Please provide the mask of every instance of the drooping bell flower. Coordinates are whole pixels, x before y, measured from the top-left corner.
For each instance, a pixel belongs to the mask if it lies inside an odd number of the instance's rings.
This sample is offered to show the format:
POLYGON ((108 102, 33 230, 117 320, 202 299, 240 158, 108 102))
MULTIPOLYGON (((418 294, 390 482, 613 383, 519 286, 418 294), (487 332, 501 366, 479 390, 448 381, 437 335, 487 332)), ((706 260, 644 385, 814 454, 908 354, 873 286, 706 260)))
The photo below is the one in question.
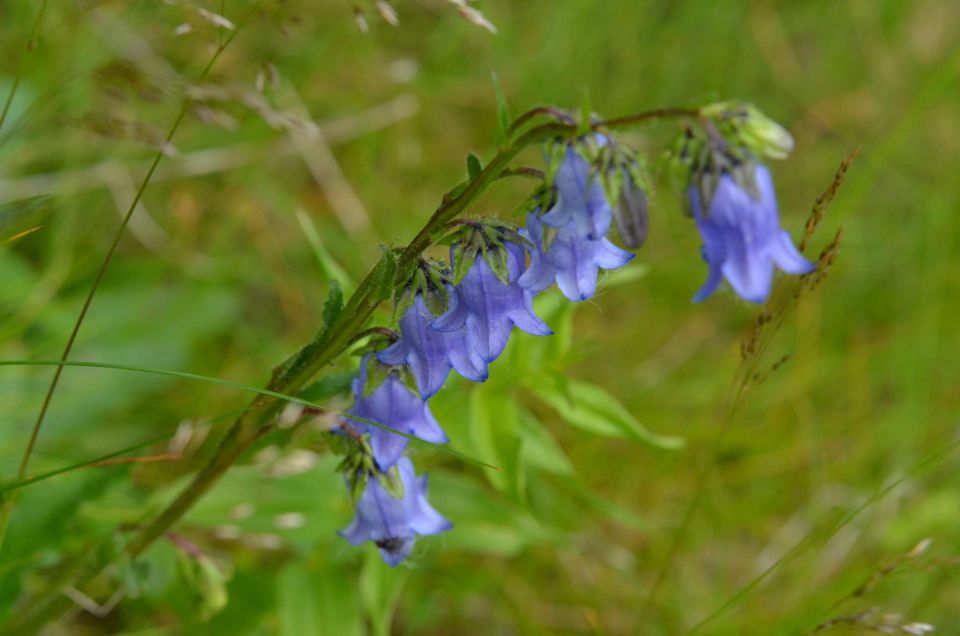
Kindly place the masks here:
POLYGON ((434 535, 452 528, 452 524, 432 507, 427 500, 427 475, 417 477, 410 459, 402 456, 396 463, 396 471, 394 475, 399 477, 402 488, 402 495, 398 497, 392 496, 376 477, 368 479, 364 490, 357 503, 355 517, 348 527, 337 533, 356 547, 370 540, 376 544, 384 561, 391 566, 396 566, 409 556, 417 536, 434 535))
MULTIPOLYGON (((553 332, 534 312, 532 302, 534 293, 519 286, 517 282, 525 263, 524 248, 512 241, 504 240, 495 246, 491 245, 483 256, 476 257, 460 283, 456 286, 458 302, 432 324, 434 328, 441 331, 453 331, 465 327, 467 341, 485 362, 490 363, 502 353, 506 346, 513 327, 534 335, 549 335, 553 332), (488 259, 501 264, 500 277, 491 266, 488 259)), ((451 252, 451 260, 456 262, 457 252, 455 247, 451 252)))
POLYGON ((448 439, 429 409, 427 402, 407 386, 400 377, 398 369, 388 369, 386 377, 379 386, 370 391, 365 391, 365 385, 369 380, 370 365, 379 364, 368 354, 362 359, 358 375, 353 381, 354 405, 344 418, 344 424, 360 434, 369 433, 374 459, 381 470, 387 470, 396 463, 409 443, 407 438, 350 416, 372 421, 396 430, 433 443, 446 443, 448 439))
POLYGON ((577 149, 591 142, 603 147, 608 141, 606 137, 598 134, 592 140, 582 139, 566 144, 566 150, 557 168, 553 183, 557 193, 556 202, 541 218, 544 224, 558 229, 566 228, 579 237, 596 240, 605 236, 609 229, 614 215, 600 179, 594 174, 588 162, 577 149))
POLYGON ((633 259, 634 255, 619 248, 604 237, 594 240, 579 236, 570 228, 560 228, 545 247, 544 228, 535 210, 527 216, 526 236, 533 245, 530 265, 518 280, 518 285, 535 293, 539 293, 552 285, 555 281, 563 294, 572 301, 581 301, 591 298, 595 293, 599 268, 614 269, 624 266, 633 259))
MULTIPOLYGON (((377 354, 379 360, 386 364, 396 365, 407 364, 413 371, 421 397, 428 400, 443 386, 451 368, 467 379, 477 382, 484 382, 488 375, 487 364, 474 347, 468 344, 465 325, 450 331, 441 331, 431 327, 437 317, 428 307, 422 294, 417 294, 412 304, 407 308, 400 321, 401 339, 377 354)), ((448 296, 450 307, 454 312, 459 301, 455 290, 450 286, 448 296)))
POLYGON ((768 169, 759 163, 751 163, 742 167, 737 175, 747 175, 739 179, 725 170, 718 177, 711 199, 704 204, 701 184, 695 183, 690 186, 688 192, 691 209, 703 240, 703 257, 709 268, 708 279, 692 300, 699 302, 707 298, 716 290, 722 279, 726 279, 737 294, 746 300, 759 303, 765 301, 770 293, 775 265, 788 274, 807 274, 816 268, 796 249, 789 234, 780 227, 777 204, 772 177, 768 169))

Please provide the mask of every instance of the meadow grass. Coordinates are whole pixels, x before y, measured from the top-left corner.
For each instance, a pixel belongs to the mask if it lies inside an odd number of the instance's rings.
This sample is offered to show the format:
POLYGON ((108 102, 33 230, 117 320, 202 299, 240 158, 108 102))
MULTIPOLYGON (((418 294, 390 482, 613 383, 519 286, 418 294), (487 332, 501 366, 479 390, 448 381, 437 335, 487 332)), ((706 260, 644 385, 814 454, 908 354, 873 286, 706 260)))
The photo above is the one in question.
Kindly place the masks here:
MULTIPOLYGON (((960 10, 945 2, 676 3, 623 0, 512 3, 489 0, 480 6, 499 30, 493 37, 440 3, 397 2, 398 28, 369 15, 370 34, 358 34, 348 2, 265 3, 221 56, 170 145, 163 144, 184 95, 230 32, 196 13, 196 6, 218 13, 221 3, 50 3, 30 49, 40 5, 22 2, 0 8, 0 97, 13 94, 0 135, 0 359, 57 359, 126 212, 134 210, 76 341, 71 358, 182 371, 260 386, 274 366, 317 332, 330 279, 357 282, 380 256, 378 244, 405 245, 463 173, 466 153, 493 156, 496 136, 495 71, 515 113, 542 103, 576 108, 585 89, 603 116, 726 98, 748 98, 790 129, 798 143, 792 158, 774 165, 784 224, 798 237, 813 203, 854 148, 862 149, 807 250, 819 254, 843 224, 843 242, 828 278, 793 309, 756 367, 762 377, 726 422, 729 396, 759 309, 724 293, 699 306, 688 301, 705 276, 696 233, 666 180, 659 180, 651 216, 652 233, 633 280, 610 284, 572 315, 572 343, 559 364, 568 376, 605 388, 651 431, 688 440, 680 451, 599 436, 571 426, 505 367, 548 354, 525 342, 500 363, 483 399, 503 406, 530 437, 523 480, 507 487, 469 463, 426 449, 416 459, 430 471, 434 503, 457 528, 418 547, 413 567, 390 571, 334 536, 350 520, 350 506, 321 435, 309 430, 281 431, 256 449, 176 529, 215 558, 222 582, 191 572, 171 539, 150 550, 150 575, 122 572, 127 597, 103 618, 75 609, 67 630, 117 634, 150 628, 206 633, 430 633, 802 634, 818 629, 858 633, 892 613, 951 633, 957 617, 957 419, 960 349, 953 312, 957 310, 958 89, 960 10), (158 166, 138 205, 133 198, 158 150, 158 166), (322 132, 322 145, 301 143, 310 125, 322 132), (923 554, 897 561, 927 537, 933 541, 923 554), (256 100, 260 83, 271 100, 256 100)), ((20 489, 0 560, 0 603, 8 616, 75 554, 101 561, 124 540, 124 529, 163 507, 213 451, 226 426, 214 418, 246 404, 239 392, 181 378, 65 367, 27 474, 59 470, 170 433, 185 459, 78 469, 20 489)), ((50 369, 0 368, 3 479, 13 480, 52 374, 50 369)), ((461 383, 437 396, 435 411, 462 453, 498 453, 463 410, 474 389, 461 383)), ((511 179, 488 192, 475 211, 508 217, 526 191, 511 179)), ((654 153, 677 132, 670 124, 628 136, 654 153)), ((222 11, 237 24, 252 3, 229 1, 222 11)), ((120 584, 113 583, 93 599, 106 604, 120 584)), ((163 443, 143 455, 170 452, 163 443)))

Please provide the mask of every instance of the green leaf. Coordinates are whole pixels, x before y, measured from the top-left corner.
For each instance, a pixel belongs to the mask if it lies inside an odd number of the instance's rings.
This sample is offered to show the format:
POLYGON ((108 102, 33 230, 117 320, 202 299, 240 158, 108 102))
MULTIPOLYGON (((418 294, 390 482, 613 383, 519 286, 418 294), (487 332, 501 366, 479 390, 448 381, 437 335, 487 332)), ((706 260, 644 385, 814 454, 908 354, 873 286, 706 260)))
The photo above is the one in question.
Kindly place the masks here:
POLYGON ((468 177, 470 181, 474 180, 482 173, 482 162, 476 154, 471 152, 467 157, 467 167, 468 177))
MULTIPOLYGON (((563 533, 540 522, 524 507, 519 506, 504 495, 494 492, 479 480, 463 473, 434 468, 431 472, 430 499, 433 505, 453 522, 454 530, 439 537, 426 539, 443 546, 443 550, 456 553, 473 552, 485 557, 491 555, 500 558, 510 558, 518 555, 526 548, 562 543, 564 539, 563 533)), ((434 547, 428 544, 427 549, 439 551, 441 547, 434 547)))
POLYGON ((498 145, 503 146, 509 142, 510 134, 511 118, 506 98, 498 77, 495 73, 492 73, 492 79, 494 86, 497 102, 498 128, 498 145))
POLYGON ((481 384, 472 387, 469 406, 469 429, 472 445, 471 449, 481 457, 499 467, 498 469, 485 469, 485 474, 492 485, 499 490, 508 493, 517 501, 524 501, 525 480, 520 460, 522 449, 521 439, 519 435, 519 415, 514 394, 500 386, 481 384))
POLYGON ((377 471, 375 477, 383 489, 392 497, 396 499, 403 499, 404 495, 404 485, 400 476, 399 469, 395 464, 389 471, 385 472, 377 471))
POLYGON ((284 569, 279 576, 278 587, 278 604, 279 634, 283 636, 312 636, 321 634, 319 623, 319 613, 315 603, 316 598, 309 578, 306 571, 302 565, 296 564, 284 569))
POLYGON ((602 286, 607 289, 633 283, 647 275, 649 272, 649 267, 641 263, 630 263, 629 265, 615 270, 610 270, 606 272, 602 280, 602 286))
POLYGON ((177 551, 179 567, 187 588, 193 593, 196 613, 202 621, 207 621, 222 610, 228 602, 227 583, 228 577, 206 554, 191 555, 181 551, 177 551))
POLYGON ((510 284, 510 276, 508 260, 508 251, 504 248, 493 248, 485 251, 483 257, 493 272, 500 281, 506 285, 510 284))
POLYGON ((297 208, 295 212, 298 222, 313 250, 323 274, 331 281, 337 281, 346 294, 350 294, 356 289, 356 283, 346 270, 334 259, 322 241, 319 233, 309 215, 301 209, 297 208))
POLYGON ((361 636, 365 633, 359 599, 355 585, 348 583, 351 576, 350 569, 332 564, 323 564, 309 568, 300 562, 285 568, 278 577, 278 615, 280 636, 361 636))
POLYGON ((562 368, 571 349, 573 332, 573 315, 580 303, 571 303, 556 290, 539 294, 534 301, 534 310, 554 332, 554 336, 543 338, 512 338, 503 354, 509 362, 498 368, 497 381, 504 377, 506 382, 522 382, 523 376, 534 376, 541 377, 544 373, 559 372, 562 368))
POLYGON ((561 475, 572 475, 575 470, 563 449, 550 432, 530 413, 523 410, 521 419, 523 440, 523 459, 528 464, 549 472, 561 475))
POLYGON ((325 330, 328 330, 343 310, 343 292, 337 280, 333 279, 330 283, 330 287, 327 298, 324 304, 322 312, 322 317, 325 330))
POLYGON ((542 400, 549 405, 565 420, 573 426, 607 437, 625 438, 646 443, 659 448, 668 449, 676 449, 685 446, 685 440, 676 437, 660 436, 649 431, 613 396, 599 386, 575 380, 555 376, 552 378, 528 383, 527 387, 542 400))

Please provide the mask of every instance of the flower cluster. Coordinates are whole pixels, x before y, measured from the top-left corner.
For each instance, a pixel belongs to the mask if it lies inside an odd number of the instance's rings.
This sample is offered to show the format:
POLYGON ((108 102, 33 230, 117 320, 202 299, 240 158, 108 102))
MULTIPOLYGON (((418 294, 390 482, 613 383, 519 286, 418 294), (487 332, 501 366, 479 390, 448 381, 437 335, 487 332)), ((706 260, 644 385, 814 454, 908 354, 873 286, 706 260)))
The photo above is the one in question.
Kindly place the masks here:
MULTIPOLYGON (((426 502, 426 477, 416 478, 411 460, 403 455, 411 437, 442 444, 448 439, 429 409, 428 400, 441 389, 452 370, 474 383, 487 380, 490 365, 504 352, 514 328, 539 337, 552 332, 533 310, 533 297, 555 284, 570 301, 582 301, 595 296, 599 271, 621 268, 635 257, 607 238, 615 221, 623 244, 638 248, 647 238, 647 188, 641 162, 608 134, 592 134, 571 140, 561 139, 548 143, 545 183, 529 201, 524 229, 491 219, 456 220, 449 225, 450 263, 422 259, 394 296, 399 332, 389 341, 369 345, 352 386, 355 403, 342 422, 341 430, 356 440, 360 459, 349 462, 348 486, 357 500, 356 519, 340 534, 354 545, 373 540, 387 564, 395 565, 409 556, 416 536, 437 534, 452 526, 426 502)), ((694 299, 698 301, 712 294, 724 277, 739 296, 756 303, 765 300, 771 288, 774 264, 787 273, 802 274, 814 268, 794 247, 788 234, 780 228, 771 174, 755 157, 783 153, 790 135, 741 114, 728 121, 729 108, 712 114, 719 124, 706 139, 689 136, 683 150, 690 208, 704 242, 703 255, 709 267, 709 279, 694 299), (725 124, 726 137, 716 131, 725 124)))

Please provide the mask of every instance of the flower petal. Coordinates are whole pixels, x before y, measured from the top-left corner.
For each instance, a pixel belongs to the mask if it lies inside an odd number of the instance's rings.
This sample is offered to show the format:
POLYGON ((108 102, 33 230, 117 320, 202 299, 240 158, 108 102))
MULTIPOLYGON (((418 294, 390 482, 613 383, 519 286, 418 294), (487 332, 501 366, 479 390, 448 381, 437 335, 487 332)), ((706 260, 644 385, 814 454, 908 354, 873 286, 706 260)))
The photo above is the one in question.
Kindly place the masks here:
POLYGON ((790 236, 786 231, 780 231, 776 239, 769 247, 769 254, 772 259, 780 269, 787 273, 800 275, 810 273, 816 269, 816 265, 805 258, 797 249, 794 245, 790 236))
POLYGON ((433 508, 428 501, 426 496, 429 478, 425 475, 417 479, 417 488, 416 499, 417 513, 411 520, 410 526, 418 535, 433 535, 453 528, 452 523, 433 508))
POLYGON ((746 246, 741 243, 733 246, 728 252, 729 256, 723 266, 724 275, 737 294, 743 299, 757 303, 764 302, 769 295, 772 284, 773 272, 773 265, 764 255, 753 252, 746 246))
POLYGON ((445 443, 449 441, 448 438, 432 414, 426 402, 424 402, 420 416, 411 420, 410 430, 412 434, 419 438, 432 443, 445 443))

